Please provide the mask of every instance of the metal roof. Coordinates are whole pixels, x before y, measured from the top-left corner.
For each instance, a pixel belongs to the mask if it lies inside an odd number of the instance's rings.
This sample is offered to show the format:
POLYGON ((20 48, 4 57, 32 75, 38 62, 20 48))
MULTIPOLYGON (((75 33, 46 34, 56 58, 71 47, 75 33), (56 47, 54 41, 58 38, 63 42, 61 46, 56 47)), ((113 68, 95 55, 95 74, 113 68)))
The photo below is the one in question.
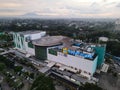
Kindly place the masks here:
POLYGON ((25 35, 30 34, 34 34, 39 33, 44 31, 36 30, 29 30, 31 31, 27 31, 17 32, 20 34, 25 35))
POLYGON ((65 39, 69 37, 61 36, 47 36, 45 37, 40 38, 42 39, 34 40, 32 42, 33 44, 39 46, 52 46, 62 44, 65 39))

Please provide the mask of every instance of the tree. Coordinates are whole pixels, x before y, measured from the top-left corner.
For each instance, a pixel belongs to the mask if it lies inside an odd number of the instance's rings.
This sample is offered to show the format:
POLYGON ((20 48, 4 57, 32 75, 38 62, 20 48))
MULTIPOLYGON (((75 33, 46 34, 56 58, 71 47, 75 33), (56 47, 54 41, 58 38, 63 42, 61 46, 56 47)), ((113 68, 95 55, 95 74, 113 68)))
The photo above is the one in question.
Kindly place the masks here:
POLYGON ((48 77, 43 74, 41 74, 37 77, 39 78, 35 78, 37 79, 33 82, 32 88, 31 86, 31 90, 55 90, 54 83, 53 85, 53 80, 49 77, 48 77))
POLYGON ((103 89, 95 84, 89 83, 85 83, 87 84, 83 84, 80 88, 80 90, 103 90, 103 89))
POLYGON ((0 55, 0 62, 4 63, 6 66, 6 67, 13 68, 14 68, 14 64, 15 62, 13 60, 9 59, 8 58, 3 56, 4 55, 0 55))
POLYGON ((114 41, 111 41, 107 42, 107 52, 112 54, 113 55, 120 57, 120 42, 114 41))
POLYGON ((15 72, 19 72, 24 68, 21 66, 15 66, 14 69, 15 72))
POLYGON ((4 63, 0 63, 0 71, 3 71, 5 68, 6 67, 4 63))
POLYGON ((32 79, 34 79, 34 73, 30 73, 29 77, 32 79))
POLYGON ((112 74, 114 75, 112 76, 117 77, 117 73, 116 72, 112 74))

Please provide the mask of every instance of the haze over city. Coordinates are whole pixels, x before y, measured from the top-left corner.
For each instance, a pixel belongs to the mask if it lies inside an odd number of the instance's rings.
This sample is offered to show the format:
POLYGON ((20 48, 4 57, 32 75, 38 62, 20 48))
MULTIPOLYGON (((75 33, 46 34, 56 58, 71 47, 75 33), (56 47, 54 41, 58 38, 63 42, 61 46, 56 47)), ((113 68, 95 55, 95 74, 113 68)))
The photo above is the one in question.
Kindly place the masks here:
POLYGON ((119 13, 120 7, 120 0, 19 0, 0 0, 0 16, 22 16, 47 16, 54 17, 65 18, 69 17, 74 18, 85 18, 83 17, 90 18, 119 18, 120 16, 120 11, 119 13))
POLYGON ((120 0, 0 0, 0 90, 120 90, 120 0))

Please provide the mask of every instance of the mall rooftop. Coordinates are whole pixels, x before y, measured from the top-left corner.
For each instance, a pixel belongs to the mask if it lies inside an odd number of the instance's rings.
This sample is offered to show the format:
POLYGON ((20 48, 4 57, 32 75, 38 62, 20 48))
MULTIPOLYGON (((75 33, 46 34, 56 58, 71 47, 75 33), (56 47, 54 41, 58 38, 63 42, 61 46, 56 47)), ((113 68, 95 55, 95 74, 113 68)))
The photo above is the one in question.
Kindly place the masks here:
POLYGON ((42 39, 33 40, 32 42, 34 45, 41 46, 53 46, 63 44, 63 42, 66 42, 70 40, 70 38, 63 36, 48 36, 44 37, 40 38, 42 39))
POLYGON ((30 31, 25 31, 19 32, 17 33, 24 35, 31 34, 35 34, 43 32, 44 31, 36 30, 28 30, 30 31))

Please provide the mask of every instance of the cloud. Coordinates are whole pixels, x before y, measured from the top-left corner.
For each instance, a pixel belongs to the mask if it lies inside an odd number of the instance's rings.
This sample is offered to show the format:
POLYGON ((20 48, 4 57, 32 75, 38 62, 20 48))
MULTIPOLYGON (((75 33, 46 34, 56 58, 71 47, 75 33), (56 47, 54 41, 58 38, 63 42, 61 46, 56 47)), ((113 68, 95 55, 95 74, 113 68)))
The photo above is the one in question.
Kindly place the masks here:
POLYGON ((12 8, 23 6, 21 4, 17 3, 0 3, 0 7, 4 8, 2 7, 7 8, 11 7, 9 8, 13 7, 12 8))
POLYGON ((85 6, 77 7, 73 6, 75 7, 71 6, 67 6, 66 9, 70 10, 68 11, 73 11, 73 13, 87 14, 99 14, 103 12, 99 4, 95 2, 92 3, 87 5, 87 7, 85 6))
POLYGON ((19 10, 15 9, 7 9, 3 8, 2 10, 0 7, 0 12, 17 12, 19 10))
POLYGON ((82 10, 82 8, 70 6, 66 6, 65 8, 71 10, 82 10))
POLYGON ((107 0, 103 0, 103 2, 107 2, 107 0))
POLYGON ((79 17, 83 16, 88 17, 106 17, 115 17, 113 16, 119 17, 120 15, 119 9, 116 7, 120 7, 120 1, 118 0, 1 0, 0 7, 0 15, 11 15, 11 13, 15 15, 21 14, 20 15, 27 13, 33 12, 38 14, 41 15, 48 15, 62 17, 79 17))
POLYGON ((54 13, 55 11, 49 8, 43 8, 45 9, 42 9, 39 11, 36 12, 47 13, 54 13))
POLYGON ((96 2, 94 2, 89 6, 94 7, 98 6, 100 5, 96 2))
POLYGON ((116 6, 116 7, 120 7, 120 3, 119 2, 116 6))

